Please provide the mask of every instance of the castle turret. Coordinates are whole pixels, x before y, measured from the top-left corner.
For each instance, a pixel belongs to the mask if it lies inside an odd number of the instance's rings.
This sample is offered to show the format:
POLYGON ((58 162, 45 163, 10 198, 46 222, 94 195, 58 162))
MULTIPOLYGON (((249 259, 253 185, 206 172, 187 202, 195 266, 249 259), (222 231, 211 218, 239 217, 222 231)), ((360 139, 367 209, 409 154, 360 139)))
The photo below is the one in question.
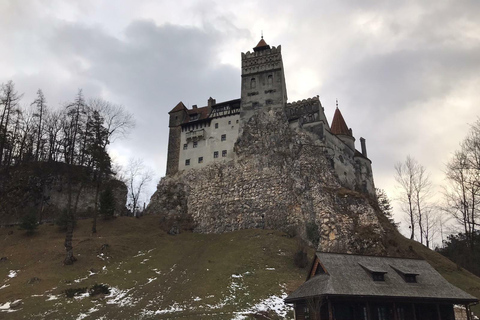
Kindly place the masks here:
POLYGON ((355 151, 355 139, 353 136, 351 128, 349 129, 337 105, 334 115, 331 126, 331 133, 335 134, 338 138, 342 140, 352 151, 355 151))
POLYGON ((262 38, 252 52, 242 53, 242 71, 241 94, 241 123, 246 123, 256 110, 264 108, 283 108, 287 100, 287 96, 285 80, 281 50, 281 46, 275 47, 270 47, 262 38))
POLYGON ((180 151, 181 135, 181 125, 185 120, 187 116, 187 109, 183 103, 179 102, 169 113, 170 118, 169 121, 169 136, 168 147, 167 166, 166 175, 172 175, 178 172, 179 164, 180 151))

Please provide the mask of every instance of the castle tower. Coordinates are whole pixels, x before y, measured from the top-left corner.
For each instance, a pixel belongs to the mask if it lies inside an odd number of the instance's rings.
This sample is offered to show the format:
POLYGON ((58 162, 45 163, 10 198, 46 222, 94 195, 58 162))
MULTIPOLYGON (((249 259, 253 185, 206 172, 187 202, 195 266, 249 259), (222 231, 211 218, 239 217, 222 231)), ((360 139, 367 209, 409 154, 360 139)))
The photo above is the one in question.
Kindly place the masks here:
POLYGON ((281 46, 275 47, 270 47, 265 41, 262 35, 262 38, 252 52, 241 53, 242 65, 241 100, 241 109, 240 116, 242 124, 247 122, 250 117, 254 114, 256 110, 267 108, 283 108, 287 100, 287 95, 284 72, 281 50, 281 46))
POLYGON ((167 165, 166 176, 172 175, 178 172, 179 164, 180 153, 181 135, 181 125, 187 117, 187 109, 183 103, 179 102, 169 113, 169 137, 168 146, 167 165))
POLYGON ((334 115, 331 126, 331 133, 335 134, 338 138, 342 140, 352 151, 355 151, 355 139, 353 136, 351 128, 349 129, 337 105, 334 115))

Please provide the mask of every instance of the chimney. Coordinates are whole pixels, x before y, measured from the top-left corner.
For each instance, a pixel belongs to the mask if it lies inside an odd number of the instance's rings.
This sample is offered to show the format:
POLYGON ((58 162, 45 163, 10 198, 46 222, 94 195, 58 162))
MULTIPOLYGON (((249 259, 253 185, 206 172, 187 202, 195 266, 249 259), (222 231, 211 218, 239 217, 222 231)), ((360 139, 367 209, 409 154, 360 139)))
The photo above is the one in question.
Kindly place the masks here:
POLYGON ((366 142, 366 140, 362 137, 360 138, 361 146, 361 152, 363 156, 367 157, 366 142))
POLYGON ((193 105, 192 108, 193 109, 197 109, 197 105, 193 105))
POLYGON ((216 100, 211 97, 208 99, 208 107, 210 108, 214 105, 216 104, 216 100))

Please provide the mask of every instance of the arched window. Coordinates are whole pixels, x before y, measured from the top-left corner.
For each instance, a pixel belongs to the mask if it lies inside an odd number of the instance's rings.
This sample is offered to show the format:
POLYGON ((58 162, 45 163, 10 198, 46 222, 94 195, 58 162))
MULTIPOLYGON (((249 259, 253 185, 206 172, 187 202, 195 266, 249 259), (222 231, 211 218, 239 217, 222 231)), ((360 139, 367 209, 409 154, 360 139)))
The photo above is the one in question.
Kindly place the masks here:
POLYGON ((256 79, 254 78, 251 79, 250 88, 252 89, 256 88, 256 79))
POLYGON ((272 75, 268 75, 267 79, 267 83, 270 87, 273 83, 273 77, 272 75))

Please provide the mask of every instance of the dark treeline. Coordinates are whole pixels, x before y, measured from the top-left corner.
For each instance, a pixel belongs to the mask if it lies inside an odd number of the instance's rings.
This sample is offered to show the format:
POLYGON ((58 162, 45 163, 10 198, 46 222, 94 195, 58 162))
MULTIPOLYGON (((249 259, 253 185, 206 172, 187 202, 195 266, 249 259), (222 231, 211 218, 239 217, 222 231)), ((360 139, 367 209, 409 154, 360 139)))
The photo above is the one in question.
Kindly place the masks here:
POLYGON ((133 125, 133 117, 120 106, 112 104, 101 99, 94 99, 86 101, 80 89, 72 101, 63 104, 63 107, 55 109, 49 106, 42 90, 38 90, 36 100, 21 105, 23 95, 18 93, 13 82, 9 82, 0 86, 0 167, 5 168, 27 162, 38 161, 52 161, 83 166, 97 170, 100 163, 94 159, 99 156, 101 152, 106 150, 107 145, 117 136, 125 134, 133 125))
POLYGON ((478 276, 480 276, 480 264, 477 262, 480 261, 480 231, 475 231, 476 235, 473 237, 464 233, 461 233, 448 236, 448 240, 444 241, 444 247, 435 249, 440 253, 456 263, 460 266, 468 270, 478 276), (472 248, 472 237, 475 242, 472 248))

